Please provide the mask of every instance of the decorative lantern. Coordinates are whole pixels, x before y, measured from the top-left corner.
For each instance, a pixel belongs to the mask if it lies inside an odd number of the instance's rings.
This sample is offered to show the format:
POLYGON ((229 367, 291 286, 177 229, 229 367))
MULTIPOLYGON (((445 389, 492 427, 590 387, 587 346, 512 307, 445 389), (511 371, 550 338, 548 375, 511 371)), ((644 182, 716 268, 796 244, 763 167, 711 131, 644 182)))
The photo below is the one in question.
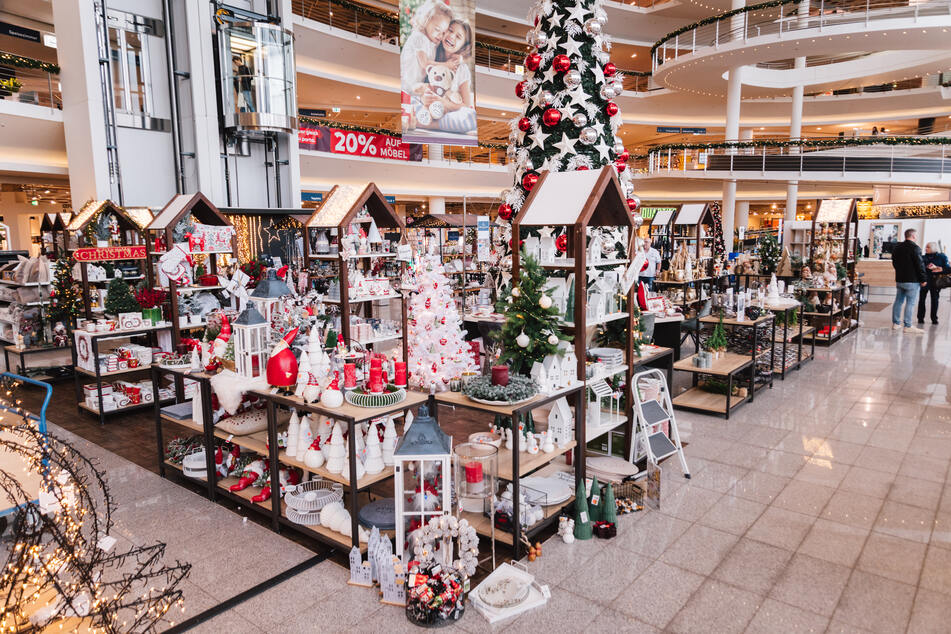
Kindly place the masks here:
POLYGON ((280 306, 282 298, 293 294, 284 281, 278 278, 274 269, 268 269, 266 276, 259 282, 250 295, 250 299, 267 322, 270 323, 274 317, 275 309, 280 306))
POLYGON ((250 378, 254 378, 264 373, 269 353, 268 346, 268 338, 269 322, 262 316, 253 303, 250 303, 232 324, 234 343, 234 354, 235 370, 238 375, 250 378))
POLYGON ((451 466, 452 438, 443 432, 424 404, 420 406, 412 424, 405 432, 394 452, 394 479, 396 510, 396 536, 395 549, 405 562, 421 558, 419 553, 413 553, 409 540, 413 532, 427 524, 431 518, 442 516, 451 512, 451 466))

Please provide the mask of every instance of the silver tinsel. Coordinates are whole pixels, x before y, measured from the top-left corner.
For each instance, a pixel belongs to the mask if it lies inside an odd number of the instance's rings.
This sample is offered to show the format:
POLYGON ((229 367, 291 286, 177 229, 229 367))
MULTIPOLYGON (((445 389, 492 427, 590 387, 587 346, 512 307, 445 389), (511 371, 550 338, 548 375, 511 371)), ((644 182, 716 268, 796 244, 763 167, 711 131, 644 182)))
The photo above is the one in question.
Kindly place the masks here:
POLYGON ((598 138, 598 134, 592 127, 587 127, 582 129, 579 135, 579 139, 582 143, 586 145, 590 145, 596 142, 598 138))
POLYGON ((571 117, 573 125, 578 128, 583 128, 587 125, 588 121, 588 117, 583 113, 576 113, 571 117))
POLYGON ((586 167, 590 169, 593 167, 592 161, 587 155, 581 154, 576 154, 568 159, 566 162, 566 170, 576 170, 580 167, 586 167))
POLYGON ((593 36, 601 34, 603 26, 601 22, 594 18, 593 18, 586 21, 584 25, 584 29, 587 34, 593 36))
POLYGON ((574 87, 581 84, 582 80, 581 72, 575 69, 571 69, 565 74, 564 79, 565 84, 570 88, 574 87))

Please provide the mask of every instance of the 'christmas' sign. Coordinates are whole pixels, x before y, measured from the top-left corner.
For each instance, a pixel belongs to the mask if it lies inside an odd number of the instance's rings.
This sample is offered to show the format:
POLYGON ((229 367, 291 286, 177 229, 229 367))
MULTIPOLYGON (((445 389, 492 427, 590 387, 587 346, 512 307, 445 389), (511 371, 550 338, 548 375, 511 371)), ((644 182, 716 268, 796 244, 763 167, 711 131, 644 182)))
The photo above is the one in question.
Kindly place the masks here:
POLYGON ((147 257, 146 249, 145 245, 132 245, 130 246, 100 247, 93 247, 79 248, 73 252, 74 258, 79 262, 90 262, 119 260, 144 259, 147 257))

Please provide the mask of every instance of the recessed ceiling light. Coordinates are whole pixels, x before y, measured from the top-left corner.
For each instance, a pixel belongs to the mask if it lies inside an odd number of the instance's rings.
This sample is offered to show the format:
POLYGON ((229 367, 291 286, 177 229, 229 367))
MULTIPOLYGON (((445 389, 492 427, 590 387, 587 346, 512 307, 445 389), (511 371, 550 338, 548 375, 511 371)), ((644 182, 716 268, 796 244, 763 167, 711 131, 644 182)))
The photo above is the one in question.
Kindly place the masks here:
POLYGON ((357 100, 360 100, 361 98, 358 94, 356 97, 357 100))
POLYGON ((43 191, 45 192, 43 193, 47 194, 51 193, 51 190, 47 189, 43 191))
POLYGON ((635 52, 636 53, 632 53, 631 58, 635 58, 637 57, 637 53, 635 52))
POLYGON ((819 130, 822 130, 822 127, 818 127, 815 129, 819 130))

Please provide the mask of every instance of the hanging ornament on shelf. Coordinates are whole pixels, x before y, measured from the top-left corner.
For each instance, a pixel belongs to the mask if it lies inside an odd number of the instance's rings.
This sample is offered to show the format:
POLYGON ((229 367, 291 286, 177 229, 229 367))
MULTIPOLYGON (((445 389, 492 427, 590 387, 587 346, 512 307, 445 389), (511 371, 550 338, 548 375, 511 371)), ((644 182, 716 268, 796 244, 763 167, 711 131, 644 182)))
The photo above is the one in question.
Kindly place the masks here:
POLYGON ((498 217, 506 221, 510 220, 513 214, 512 206, 506 203, 501 203, 498 208, 498 217))
POLYGON ((561 234, 556 238, 555 245, 559 252, 566 252, 568 245, 568 238, 567 234, 561 234))
POLYGON ((543 112, 543 121, 546 126, 555 126, 559 124, 561 120, 562 116, 561 112, 554 108, 549 108, 543 112))
POLYGON ((547 337, 547 342, 551 345, 557 345, 559 340, 556 334, 552 333, 547 337))
POLYGON ((639 229, 644 223, 644 219, 641 214, 636 214, 632 216, 632 221, 635 229, 639 229))
POLYGON ((531 121, 526 117, 521 117, 517 123, 517 127, 523 132, 528 132, 531 128, 531 121))
POLYGON ((619 108, 615 102, 611 101, 605 105, 605 111, 608 116, 612 117, 618 114, 619 108))
POLYGON ((571 68, 571 63, 570 59, 567 55, 563 54, 559 54, 554 57, 552 61, 552 68, 557 72, 561 73, 565 73, 571 68))
POLYGON ((518 346, 524 348, 528 346, 530 342, 529 336, 523 331, 516 338, 516 342, 518 346))
POLYGON ((518 287, 513 287, 511 294, 514 297, 520 297, 520 291, 518 287))
POLYGON ((576 87, 581 84, 582 78, 581 72, 575 69, 571 69, 565 74, 564 81, 566 86, 570 88, 576 87))
POLYGON ((620 161, 627 162, 630 157, 630 153, 625 149, 621 149, 623 150, 617 153, 617 160, 620 161))
POLYGON ((640 201, 638 197, 634 196, 627 198, 626 203, 628 204, 629 210, 632 214, 636 213, 639 209, 640 205, 640 201))
POLYGON ((527 191, 531 191, 539 179, 539 175, 535 172, 528 172, 523 175, 522 180, 522 185, 527 191))
POLYGON ((572 116, 572 123, 578 128, 583 128, 588 125, 588 120, 587 116, 583 113, 578 113, 572 116))
POLYGON ((527 69, 534 72, 540 67, 541 61, 541 55, 537 53, 532 53, 527 56, 525 61, 525 65, 527 69))
POLYGON ((618 173, 621 173, 625 171, 628 165, 624 162, 619 160, 614 163, 614 165, 618 173))

